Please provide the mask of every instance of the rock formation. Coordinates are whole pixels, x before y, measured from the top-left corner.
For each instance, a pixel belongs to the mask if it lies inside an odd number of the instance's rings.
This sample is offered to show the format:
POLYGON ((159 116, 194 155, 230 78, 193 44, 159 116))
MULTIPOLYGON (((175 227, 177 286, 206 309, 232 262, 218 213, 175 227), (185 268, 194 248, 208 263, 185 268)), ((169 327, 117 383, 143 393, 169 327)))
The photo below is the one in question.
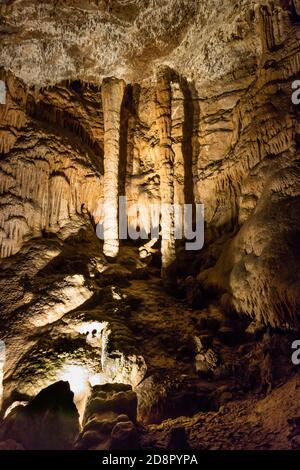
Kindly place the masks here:
POLYGON ((171 139, 172 121, 171 117, 172 111, 172 96, 170 71, 167 69, 159 69, 157 76, 156 103, 156 121, 158 129, 159 142, 158 153, 158 159, 160 182, 160 189, 162 209, 161 220, 161 246, 162 264, 163 270, 167 270, 175 262, 176 258, 175 246, 174 207, 174 154, 171 139))
MULTIPOLYGON (((297 370, 291 361, 291 345, 299 332, 300 253, 298 247, 300 209, 299 198, 299 107, 292 98, 296 80, 300 80, 300 0, 168 0, 75 0, 67 1, 5 0, 0 4, 0 265, 0 338, 5 344, 5 358, 0 364, 1 417, 0 448, 44 448, 38 436, 42 419, 30 411, 51 388, 71 386, 62 393, 75 402, 72 431, 48 446, 63 448, 174 448, 180 441, 185 448, 297 448, 297 421, 300 405, 295 392, 297 370), (176 205, 204 204, 205 240, 203 250, 186 251, 184 240, 176 240, 176 205), (15 429, 33 419, 34 435, 27 437, 15 429), (120 196, 126 196, 125 228, 120 226, 120 196), (120 239, 120 229, 129 234, 143 234, 143 239, 120 239), (261 411, 259 430, 252 425, 261 411), (276 403, 289 411, 275 413, 276 403), (127 401, 138 416, 127 410, 127 401)), ((49 427, 58 412, 47 400, 41 416, 50 406, 49 427)))
POLYGON ((78 439, 76 447, 83 450, 115 450, 138 449, 138 444, 137 432, 135 427, 137 403, 136 394, 131 391, 131 387, 123 384, 105 384, 107 385, 94 387, 86 407, 85 415, 83 425, 83 429, 78 439))
POLYGON ((121 107, 124 93, 125 83, 122 81, 108 79, 102 83, 102 96, 104 123, 104 165, 103 188, 103 200, 104 208, 103 221, 104 243, 103 250, 104 254, 111 257, 115 257, 118 253, 119 249, 119 237, 118 214, 119 179, 120 131, 121 107))
POLYGON ((13 440, 25 449, 33 449, 44 450, 49 449, 70 450, 79 431, 78 413, 74 404, 72 393, 67 382, 58 382, 40 392, 27 406, 15 407, 8 416, 1 430, 1 440, 6 441, 8 447, 10 446, 10 450, 18 447, 8 441, 13 440))

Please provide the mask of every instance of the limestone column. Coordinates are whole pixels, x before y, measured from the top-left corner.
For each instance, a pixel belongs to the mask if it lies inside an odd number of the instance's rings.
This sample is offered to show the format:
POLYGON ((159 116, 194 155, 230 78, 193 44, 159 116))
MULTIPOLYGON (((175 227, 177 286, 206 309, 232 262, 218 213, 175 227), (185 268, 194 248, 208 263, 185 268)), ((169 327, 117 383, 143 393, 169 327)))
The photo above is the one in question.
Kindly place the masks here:
POLYGON ((104 178, 103 182, 104 200, 104 209, 103 232, 104 240, 103 251, 106 256, 113 257, 117 256, 119 249, 118 216, 118 203, 119 171, 119 157, 120 151, 119 147, 120 137, 120 113, 125 87, 125 81, 114 78, 108 78, 103 80, 102 87, 102 99, 104 122, 104 178))
POLYGON ((0 410, 2 406, 3 394, 3 387, 4 371, 6 355, 5 350, 5 345, 4 341, 0 341, 0 410))
POLYGON ((185 202, 184 186, 185 178, 184 169, 185 171, 183 149, 184 131, 184 122, 185 118, 184 105, 184 97, 182 91, 178 82, 172 83, 172 147, 174 154, 174 203, 183 206, 185 202))
POLYGON ((166 67, 160 67, 157 73, 156 96, 156 120, 159 137, 159 158, 160 188, 162 209, 161 222, 161 234, 162 274, 163 278, 170 278, 170 270, 173 269, 176 258, 174 232, 174 153, 172 149, 172 142, 171 138, 172 130, 172 124, 171 107, 172 101, 171 78, 171 71, 166 67))

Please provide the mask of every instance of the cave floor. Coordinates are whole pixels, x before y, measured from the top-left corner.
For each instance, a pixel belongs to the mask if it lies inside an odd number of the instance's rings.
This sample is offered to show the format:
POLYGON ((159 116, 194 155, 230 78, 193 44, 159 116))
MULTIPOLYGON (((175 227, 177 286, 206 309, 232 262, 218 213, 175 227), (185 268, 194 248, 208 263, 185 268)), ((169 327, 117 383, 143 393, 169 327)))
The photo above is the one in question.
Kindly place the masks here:
POLYGON ((293 424, 299 416, 300 410, 299 390, 300 386, 300 377, 295 376, 283 384, 278 386, 267 396, 236 400, 229 402, 217 412, 211 412, 199 413, 192 417, 181 417, 171 420, 166 420, 160 425, 150 425, 143 435, 143 446, 154 446, 163 448, 167 446, 168 436, 171 429, 178 426, 186 429, 189 444, 192 449, 215 450, 272 450, 299 449, 299 436, 298 431, 293 424))
POLYGON ((141 446, 147 448, 168 448, 169 432, 175 427, 185 428, 189 446, 195 449, 285 449, 294 446, 295 436, 291 434, 292 420, 300 415, 299 378, 291 368, 288 336, 261 333, 251 336, 241 332, 241 323, 237 318, 234 323, 222 313, 216 300, 201 307, 189 306, 182 296, 165 293, 157 267, 145 264, 139 260, 137 247, 123 246, 116 263, 108 263, 101 254, 101 245, 87 224, 78 231, 75 226, 66 233, 65 240, 50 236, 29 241, 18 254, 1 262, 1 337, 7 346, 7 359, 4 380, 4 403, 6 407, 21 399, 27 401, 60 377, 57 373, 64 361, 85 361, 84 366, 96 376, 101 370, 101 346, 94 344, 92 331, 83 331, 84 325, 108 324, 111 332, 112 356, 123 354, 123 369, 113 380, 131 383, 138 396, 138 414, 141 446), (199 357, 197 338, 201 340, 203 348, 199 357), (131 362, 136 356, 144 361, 131 362))

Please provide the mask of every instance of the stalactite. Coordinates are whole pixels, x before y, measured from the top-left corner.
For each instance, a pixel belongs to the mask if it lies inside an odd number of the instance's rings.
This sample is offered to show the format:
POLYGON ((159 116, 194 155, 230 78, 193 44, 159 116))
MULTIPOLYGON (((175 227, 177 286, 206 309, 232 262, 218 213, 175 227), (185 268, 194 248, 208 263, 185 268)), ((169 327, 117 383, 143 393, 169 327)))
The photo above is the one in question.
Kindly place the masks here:
POLYGON ((159 137, 159 162, 160 188, 162 209, 161 224, 161 230, 162 276, 167 280, 176 259, 174 232, 174 155, 171 138, 172 134, 172 108, 172 95, 170 77, 171 73, 169 69, 165 67, 161 67, 157 72, 156 105, 156 121, 159 137))
POLYGON ((119 147, 120 131, 120 116, 121 106, 125 89, 125 82, 114 78, 110 78, 103 81, 102 88, 102 96, 104 120, 104 178, 103 182, 104 200, 104 220, 103 224, 104 234, 104 244, 103 249, 105 256, 114 257, 118 254, 119 248, 118 217, 118 199, 119 177, 119 155, 120 151, 119 147))
POLYGON ((262 49, 263 53, 273 50, 281 46, 286 38, 287 32, 289 26, 289 22, 288 13, 280 8, 275 8, 273 2, 270 2, 265 5, 261 6, 256 4, 257 30, 259 35, 261 39, 262 45, 262 49))

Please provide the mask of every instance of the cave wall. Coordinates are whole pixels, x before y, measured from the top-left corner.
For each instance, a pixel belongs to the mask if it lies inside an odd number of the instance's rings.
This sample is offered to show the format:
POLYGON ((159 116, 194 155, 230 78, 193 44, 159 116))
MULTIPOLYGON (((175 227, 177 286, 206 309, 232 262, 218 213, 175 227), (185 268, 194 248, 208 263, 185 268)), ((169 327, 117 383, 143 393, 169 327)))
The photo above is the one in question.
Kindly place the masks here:
MULTIPOLYGON (((73 219, 88 211, 93 222, 97 222, 97 209, 103 198, 103 183, 105 139, 101 84, 103 78, 114 76, 125 81, 126 85, 120 110, 119 193, 126 194, 128 200, 147 204, 161 200, 204 203, 206 227, 205 242, 197 279, 204 288, 216 287, 221 294, 224 307, 250 316, 258 321, 283 328, 296 326, 299 301, 299 251, 297 247, 299 211, 299 109, 291 103, 292 83, 298 76, 300 68, 299 1, 254 1, 226 2, 226 7, 216 0, 205 7, 205 3, 174 0, 170 2, 110 2, 87 2, 81 10, 76 3, 58 2, 60 17, 52 10, 49 2, 33 11, 33 1, 25 2, 23 7, 31 21, 20 18, 20 2, 8 2, 0 7, 4 22, 5 47, 1 49, 0 58, 8 91, 6 106, 1 106, 1 214, 1 255, 6 257, 17 252, 27 238, 40 235, 42 231, 60 233, 73 219), (34 43, 23 39, 30 25, 36 28, 37 38, 34 43), (168 79, 164 84, 157 73, 161 63, 168 69, 168 79), (18 56, 26 51, 22 67, 18 65, 18 56), (100 33, 96 20, 106 25, 100 33), (50 39, 45 45, 41 34, 50 39), (108 44, 115 44, 114 55, 108 44), (66 16, 71 10, 76 16, 66 16), (160 25, 154 33, 154 24, 160 25)), ((130 214, 130 224, 137 225, 149 223, 148 214, 130 214)))
POLYGON ((4 74, 7 87, 6 104, 1 106, 1 145, 1 176, 0 180, 1 202, 0 214, 1 236, 1 256, 6 257, 18 252, 25 240, 39 236, 43 233, 58 233, 65 226, 86 212, 93 212, 101 197, 101 168, 103 164, 103 127, 97 98, 101 101, 101 93, 95 88, 77 89, 78 83, 74 82, 71 86, 66 85, 42 91, 38 98, 22 83, 10 74, 4 74), (95 119, 94 128, 90 127, 90 119, 93 115, 95 119))
POLYGON ((292 83, 298 76, 300 63, 299 48, 299 24, 292 4, 289 11, 272 2, 255 8, 255 26, 260 45, 255 72, 241 80, 235 81, 235 90, 226 95, 223 107, 218 101, 208 108, 212 115, 208 132, 216 122, 218 129, 207 138, 214 143, 219 141, 226 147, 212 152, 212 146, 208 146, 208 154, 216 156, 216 161, 204 166, 200 151, 200 165, 199 192, 205 203, 209 225, 218 226, 231 222, 238 233, 223 249, 216 266, 200 274, 199 281, 225 287, 230 296, 224 296, 224 303, 232 303, 236 310, 250 315, 258 321, 284 328, 297 323, 299 280, 299 251, 297 246, 299 211, 299 157, 298 130, 299 110, 291 102, 292 83), (212 198, 211 188, 216 192, 216 198, 212 198), (217 134, 223 126, 223 131, 217 139, 217 134), (240 85, 244 90, 238 90, 240 85))

